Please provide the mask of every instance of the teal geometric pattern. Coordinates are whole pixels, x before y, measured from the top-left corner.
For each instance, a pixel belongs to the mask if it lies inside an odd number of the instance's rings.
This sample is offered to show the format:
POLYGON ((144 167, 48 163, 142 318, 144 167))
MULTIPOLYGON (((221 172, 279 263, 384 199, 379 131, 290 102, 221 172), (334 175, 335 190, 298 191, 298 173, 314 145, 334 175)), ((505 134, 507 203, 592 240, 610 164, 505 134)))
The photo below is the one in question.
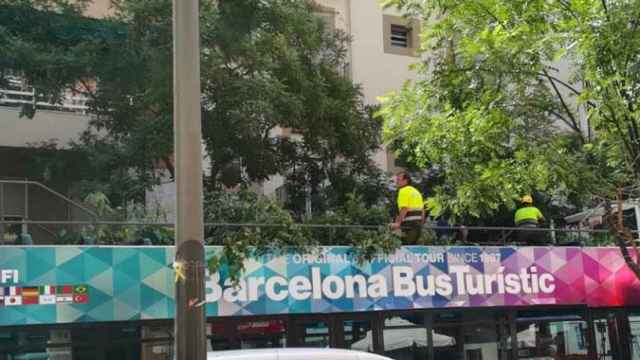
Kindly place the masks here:
POLYGON ((19 280, 16 284, 10 280, 0 284, 0 288, 12 286, 23 287, 51 285, 57 286, 82 284, 88 286, 89 303, 10 306, 0 306, 0 326, 15 325, 106 321, 115 321, 170 318, 174 311, 174 294, 173 271, 170 265, 173 261, 173 248, 163 247, 87 247, 62 246, 58 247, 2 247, 0 254, 0 270, 18 270, 19 280))
MULTIPOLYGON (((207 299, 206 310, 207 316, 232 316, 298 313, 321 313, 422 308, 512 306, 585 304, 592 307, 640 306, 640 280, 627 267, 618 248, 524 247, 444 247, 404 246, 394 254, 363 263, 353 260, 349 247, 326 247, 319 249, 322 257, 299 254, 247 259, 242 281, 246 290, 256 285, 253 299, 240 299, 235 289, 226 283, 226 271, 223 266, 219 274, 209 274, 205 280, 207 299), (347 278, 383 278, 389 289, 388 294, 374 296, 372 292, 359 296, 326 296, 346 283, 347 278), (409 294, 401 291, 407 280, 396 276, 398 269, 411 274, 410 281, 440 278, 448 281, 449 291, 439 285, 442 293, 420 294, 414 291, 409 294), (516 290, 500 290, 497 279, 519 276, 523 284, 516 290), (265 290, 267 281, 278 278, 279 284, 272 283, 270 296, 265 290), (325 286, 323 279, 344 279, 325 286), (534 283, 538 284, 526 292, 524 283, 534 283), (289 294, 279 301, 273 297, 285 292, 289 294), (322 285, 311 290, 309 282, 322 285), (455 274, 463 269, 464 278, 455 274), (479 284, 485 284, 482 291, 477 290, 479 284), (308 296, 294 296, 291 292, 308 296), (256 281, 262 279, 262 288, 256 281)), ((0 246, 0 327, 17 325, 139 320, 173 318, 175 311, 175 276, 171 265, 174 259, 174 247, 104 247, 100 246, 16 247, 0 246), (27 304, 3 301, 1 297, 16 296, 21 288, 42 287, 87 285, 88 301, 27 304)), ((219 247, 206 247, 208 258, 220 251, 219 247)))

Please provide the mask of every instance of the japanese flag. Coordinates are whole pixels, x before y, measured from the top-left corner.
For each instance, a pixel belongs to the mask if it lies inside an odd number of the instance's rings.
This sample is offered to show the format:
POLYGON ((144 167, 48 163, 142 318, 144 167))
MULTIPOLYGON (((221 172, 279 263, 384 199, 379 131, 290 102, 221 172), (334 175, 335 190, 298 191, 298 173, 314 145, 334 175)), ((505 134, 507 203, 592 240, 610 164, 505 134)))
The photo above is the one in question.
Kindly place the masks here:
POLYGON ((22 305, 22 296, 7 296, 9 297, 5 297, 5 305, 8 306, 13 306, 22 305))

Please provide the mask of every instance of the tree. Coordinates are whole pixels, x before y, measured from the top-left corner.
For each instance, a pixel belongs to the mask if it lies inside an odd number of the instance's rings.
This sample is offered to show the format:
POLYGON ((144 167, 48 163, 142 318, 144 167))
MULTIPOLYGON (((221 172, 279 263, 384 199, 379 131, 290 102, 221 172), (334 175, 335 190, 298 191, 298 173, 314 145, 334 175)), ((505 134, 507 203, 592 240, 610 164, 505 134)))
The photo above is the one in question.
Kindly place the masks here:
MULTIPOLYGON (((270 1, 240 0, 236 1, 202 1, 201 6, 201 53, 203 104, 203 140, 211 170, 207 183, 211 189, 220 188, 222 174, 242 171, 245 181, 262 181, 275 174, 298 169, 328 173, 341 159, 362 164, 355 169, 366 168, 368 154, 379 147, 381 124, 365 109, 359 88, 343 75, 349 38, 341 31, 329 31, 315 14, 312 2, 285 0, 270 1), (277 136, 277 128, 290 129, 294 136, 277 136)), ((113 2, 115 14, 111 20, 91 20, 81 16, 81 6, 68 11, 59 5, 65 1, 50 1, 51 7, 36 10, 34 1, 23 0, 18 7, 13 2, 2 5, 14 12, 25 13, 37 26, 31 28, 12 25, 9 15, 0 22, 7 42, 2 54, 12 54, 0 68, 21 72, 40 92, 59 96, 62 90, 70 89, 90 96, 91 128, 73 148, 85 152, 89 163, 102 163, 104 168, 91 180, 114 199, 122 192, 113 178, 131 178, 149 188, 158 181, 156 169, 159 160, 168 165, 171 173, 172 131, 172 75, 171 0, 122 0, 113 2), (45 21, 50 13, 55 21, 45 21)), ((239 180, 227 177, 226 185, 234 185, 239 180)))
MULTIPOLYGON (((166 153, 172 146, 166 143, 161 149, 154 152, 147 151, 148 157, 141 161, 138 150, 123 145, 122 137, 111 136, 103 118, 110 115, 112 110, 117 112, 117 107, 105 109, 102 93, 96 90, 96 79, 119 79, 123 85, 122 92, 127 94, 128 90, 125 85, 135 83, 137 74, 151 74, 140 71, 139 58, 127 44, 128 33, 126 25, 119 22, 86 18, 81 14, 87 1, 41 0, 2 0, 0 6, 0 83, 8 78, 10 74, 18 75, 26 86, 34 89, 38 100, 53 103, 59 103, 65 94, 83 94, 91 97, 90 105, 93 114, 92 131, 87 131, 78 142, 71 144, 70 149, 60 151, 60 147, 68 144, 36 144, 29 175, 53 185, 67 186, 71 183, 80 184, 80 198, 93 191, 105 191, 116 204, 124 205, 126 199, 143 194, 144 186, 134 186, 145 181, 145 171, 130 171, 147 164, 147 159, 166 153)), ((22 115, 32 117, 37 109, 23 104, 22 115)), ((145 170, 152 168, 146 165, 145 170)))
MULTIPOLYGON (((325 212, 341 208, 350 198, 351 194, 359 194, 359 198, 365 206, 384 206, 391 208, 393 203, 390 189, 388 176, 373 163, 356 161, 342 161, 327 165, 325 169, 321 168, 320 164, 310 163, 305 167, 300 168, 296 167, 288 174, 285 186, 287 196, 284 206, 295 214, 300 219, 307 215, 306 210, 307 199, 311 202, 312 216, 319 215, 325 212)), ((361 219, 354 223, 364 224, 361 219)), ((387 221, 392 217, 388 214, 387 221)))
MULTIPOLYGON (((349 175, 365 177, 371 170, 369 153, 379 147, 381 123, 363 104, 360 89, 344 75, 348 37, 340 31, 330 31, 314 13, 314 2, 294 0, 201 0, 201 48, 203 143, 212 172, 206 180, 211 197, 207 199, 207 209, 225 209, 236 216, 227 221, 245 221, 246 216, 261 214, 253 221, 274 222, 275 228, 246 226, 213 234, 224 246, 222 262, 226 262, 233 277, 237 275, 245 257, 267 251, 283 251, 317 244, 311 235, 295 227, 292 216, 266 199, 251 197, 241 199, 240 204, 219 191, 224 180, 226 185, 234 185, 241 181, 262 181, 275 174, 301 173, 315 189, 338 185, 343 196, 361 185, 340 183, 345 166, 349 175), (287 129, 292 136, 277 136, 276 129, 287 129), (226 200, 231 202, 225 206, 215 206, 226 200)), ((125 206, 127 200, 137 196, 140 200, 146 190, 158 182, 157 162, 162 161, 171 172, 173 142, 171 0, 120 0, 112 2, 115 13, 111 19, 94 20, 82 17, 82 6, 69 5, 66 0, 22 0, 18 3, 0 0, 2 8, 37 24, 31 27, 14 24, 11 16, 0 16, 0 59, 0 68, 16 72, 55 102, 63 91, 79 92, 89 97, 90 128, 71 146, 70 155, 84 160, 82 183, 86 193, 98 190, 106 195, 114 207, 125 206)), ((355 244, 356 253, 368 256, 381 249, 391 249, 400 243, 383 229, 347 232, 355 244)), ((48 164, 53 152, 45 151, 39 164, 48 164)), ((70 168, 56 162, 56 169, 70 168)))
MULTIPOLYGON (((102 52, 121 40, 125 36, 124 29, 116 23, 86 18, 81 15, 88 0, 73 1, 61 0, 0 0, 0 75, 0 85, 6 85, 7 76, 14 72, 23 79, 26 85, 35 89, 37 98, 54 103, 59 102, 66 91, 76 92, 80 90, 77 85, 83 80, 94 78, 93 65, 102 52)), ((32 116, 35 109, 23 109, 23 114, 32 116)))
POLYGON ((393 142, 411 160, 423 166, 428 164, 444 173, 445 182, 437 188, 431 205, 437 210, 445 209, 456 215, 467 214, 476 217, 490 215, 502 204, 512 205, 520 195, 536 191, 550 194, 556 198, 576 200, 605 186, 610 190, 618 183, 631 181, 636 174, 637 154, 635 128, 638 120, 636 110, 638 77, 633 68, 638 65, 636 45, 640 35, 636 28, 637 1, 605 2, 588 0, 567 2, 481 0, 444 2, 388 1, 387 5, 404 6, 422 19, 422 44, 426 60, 417 66, 426 79, 407 84, 400 93, 387 97, 382 112, 386 119, 386 139, 393 142), (611 56, 613 51, 624 51, 618 56, 611 56), (621 36, 622 27, 630 28, 621 36))
MULTIPOLYGON (((545 193, 558 203, 588 204, 597 195, 611 199, 617 188, 636 189, 640 166, 639 120, 640 69, 640 0, 521 1, 517 0, 438 1, 388 0, 385 5, 400 7, 422 20, 422 47, 425 61, 417 66, 424 79, 406 85, 401 92, 387 97, 383 107, 386 140, 407 158, 420 166, 431 166, 444 175, 430 204, 433 209, 457 216, 490 217, 504 204, 511 208, 520 195, 533 192, 545 193)), ((629 244, 630 239, 611 220, 610 224, 621 248, 629 244)))

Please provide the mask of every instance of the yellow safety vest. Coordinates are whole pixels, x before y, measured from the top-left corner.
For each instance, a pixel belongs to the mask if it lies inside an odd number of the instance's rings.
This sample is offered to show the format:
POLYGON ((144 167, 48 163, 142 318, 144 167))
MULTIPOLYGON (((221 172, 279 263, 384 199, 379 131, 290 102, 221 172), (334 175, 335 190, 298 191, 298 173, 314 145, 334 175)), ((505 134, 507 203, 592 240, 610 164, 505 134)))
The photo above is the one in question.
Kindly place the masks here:
POLYGON ((408 212, 403 221, 409 221, 422 220, 422 212, 424 209, 424 204, 422 195, 415 187, 408 185, 399 189, 398 194, 397 203, 399 212, 403 208, 407 208, 408 212))
POLYGON ((527 206, 521 208, 516 211, 515 216, 515 225, 519 225, 522 223, 533 223, 538 224, 539 220, 543 218, 543 216, 539 209, 533 206, 527 206))

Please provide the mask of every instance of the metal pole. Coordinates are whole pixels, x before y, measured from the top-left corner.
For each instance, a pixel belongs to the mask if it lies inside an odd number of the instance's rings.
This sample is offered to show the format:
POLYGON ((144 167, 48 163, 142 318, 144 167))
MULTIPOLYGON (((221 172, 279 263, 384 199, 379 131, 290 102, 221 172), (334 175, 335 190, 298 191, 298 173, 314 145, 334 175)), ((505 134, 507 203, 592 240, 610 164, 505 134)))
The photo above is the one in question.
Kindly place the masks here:
MULTIPOLYGON (((25 182, 25 186, 24 201, 25 199, 24 208, 24 216, 23 220, 29 220, 29 187, 28 183, 25 182)), ((22 234, 27 234, 28 232, 28 225, 25 223, 23 223, 22 228, 22 234)))
MULTIPOLYGON (((0 222, 5 220, 4 219, 4 184, 0 182, 0 222)), ((0 245, 4 245, 4 240, 5 234, 4 223, 0 223, 0 245)))
MULTIPOLYGON (((636 223, 636 227, 635 229, 631 229, 635 231, 640 230, 640 206, 636 205, 634 205, 634 211, 636 223)), ((635 237, 632 241, 636 241, 635 237)))
POLYGON ((173 0, 173 31, 174 45, 173 52, 174 116, 177 199, 176 252, 174 265, 176 276, 175 349, 176 360, 206 360, 205 302, 204 283, 204 234, 203 215, 201 126, 199 32, 199 7, 198 0, 173 0))

